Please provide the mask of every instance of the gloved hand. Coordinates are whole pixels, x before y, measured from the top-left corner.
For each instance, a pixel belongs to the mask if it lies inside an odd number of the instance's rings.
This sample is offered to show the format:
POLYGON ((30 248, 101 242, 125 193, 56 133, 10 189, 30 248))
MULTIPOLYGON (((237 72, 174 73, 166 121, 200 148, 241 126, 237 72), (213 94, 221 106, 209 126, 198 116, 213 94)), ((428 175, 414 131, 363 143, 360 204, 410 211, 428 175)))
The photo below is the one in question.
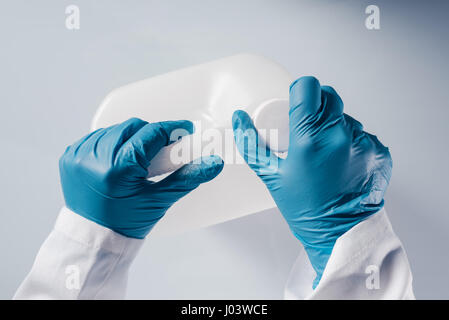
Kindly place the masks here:
POLYGON ((384 203, 383 199, 391 174, 392 162, 388 149, 382 145, 376 137, 363 131, 362 124, 343 113, 343 101, 331 87, 325 86, 321 87, 319 81, 313 77, 304 77, 297 80, 290 86, 289 139, 288 156, 284 159, 280 159, 261 142, 251 119, 244 111, 236 111, 233 116, 233 126, 236 144, 240 153, 250 166, 266 185, 293 233, 302 242, 317 276, 313 284, 313 289, 318 284, 337 239, 355 225, 381 209, 384 203))
POLYGON ((144 238, 175 202, 203 183, 212 179, 220 173, 223 167, 223 161, 218 156, 209 156, 185 165, 161 181, 155 182, 147 180, 147 169, 151 160, 163 146, 170 144, 173 137, 177 140, 180 136, 193 133, 193 124, 189 121, 173 121, 150 123, 134 118, 104 129, 98 129, 67 148, 60 160, 60 175, 66 206, 77 214, 128 237, 137 238, 144 238))

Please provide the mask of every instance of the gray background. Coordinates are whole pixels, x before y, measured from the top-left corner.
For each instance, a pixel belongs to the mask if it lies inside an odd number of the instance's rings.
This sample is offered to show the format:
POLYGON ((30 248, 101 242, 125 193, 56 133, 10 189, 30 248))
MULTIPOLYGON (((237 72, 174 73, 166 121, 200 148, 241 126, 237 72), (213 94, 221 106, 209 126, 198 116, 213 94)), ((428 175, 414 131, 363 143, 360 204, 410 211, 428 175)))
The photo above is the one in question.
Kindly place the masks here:
MULTIPOLYGON (((334 85, 345 102, 345 110, 363 123, 368 131, 376 133, 391 149, 394 161, 393 177, 386 199, 386 206, 394 227, 404 244, 412 267, 416 296, 420 298, 449 298, 448 211, 448 94, 448 23, 449 1, 248 1, 105 1, 26 1, 2 1, 0 24, 0 103, 1 107, 0 226, 0 298, 10 298, 30 267, 40 245, 50 231, 63 200, 59 184, 57 160, 66 146, 88 132, 91 119, 102 98, 112 89, 127 83, 187 66, 242 52, 257 53, 273 59, 283 65, 294 75, 314 74, 325 84, 334 85), (369 31, 364 26, 364 9, 369 4, 378 4, 381 11, 381 31, 369 31), (69 4, 77 4, 81 11, 81 30, 72 32, 65 28, 65 7, 69 4)), ((131 270, 129 298, 281 298, 283 286, 299 246, 276 211, 268 212, 168 239, 149 239, 131 270)))

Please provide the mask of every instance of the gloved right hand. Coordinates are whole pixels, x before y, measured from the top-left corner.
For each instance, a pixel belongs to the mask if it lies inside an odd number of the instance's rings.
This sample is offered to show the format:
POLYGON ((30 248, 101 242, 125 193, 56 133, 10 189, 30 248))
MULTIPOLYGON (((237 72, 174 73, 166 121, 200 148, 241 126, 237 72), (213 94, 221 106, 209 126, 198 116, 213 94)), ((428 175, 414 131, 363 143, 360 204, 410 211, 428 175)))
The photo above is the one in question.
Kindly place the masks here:
POLYGON ((313 287, 318 284, 337 239, 355 225, 383 208, 383 196, 391 177, 392 163, 388 148, 384 147, 376 137, 365 132, 361 124, 343 112, 343 102, 333 88, 325 86, 321 87, 317 79, 310 77, 304 77, 295 81, 290 88, 289 135, 289 147, 286 159, 279 158, 261 143, 252 121, 245 111, 236 111, 233 116, 233 126, 237 148, 248 164, 266 185, 293 233, 302 243, 317 274, 313 287))
POLYGON ((152 159, 160 149, 182 136, 193 132, 193 124, 189 121, 170 121, 155 123, 149 123, 136 118, 132 118, 120 124, 96 130, 67 148, 60 160, 60 177, 66 206, 77 214, 128 237, 137 238, 144 238, 175 202, 203 183, 212 179, 220 173, 223 167, 223 160, 216 156, 209 156, 185 165, 161 181, 153 182, 147 179, 147 169, 152 159))

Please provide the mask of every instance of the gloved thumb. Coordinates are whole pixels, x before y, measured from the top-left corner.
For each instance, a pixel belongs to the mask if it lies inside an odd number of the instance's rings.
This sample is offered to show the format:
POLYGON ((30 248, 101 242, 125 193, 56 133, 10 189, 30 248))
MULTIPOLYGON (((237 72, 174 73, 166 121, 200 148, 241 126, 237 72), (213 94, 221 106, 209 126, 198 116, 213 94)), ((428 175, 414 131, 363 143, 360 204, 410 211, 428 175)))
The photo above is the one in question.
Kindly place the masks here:
POLYGON ((183 166, 167 177, 152 186, 155 187, 168 198, 169 201, 173 203, 175 202, 196 188, 201 184, 209 181, 215 178, 222 170, 224 165, 223 160, 218 156, 212 155, 199 158, 183 166))
POLYGON ((238 110, 234 112, 232 119, 232 123, 234 134, 234 138, 237 149, 245 161, 256 174, 265 182, 271 179, 271 175, 278 171, 281 159, 274 154, 265 143, 261 141, 259 134, 250 116, 244 110, 238 110))

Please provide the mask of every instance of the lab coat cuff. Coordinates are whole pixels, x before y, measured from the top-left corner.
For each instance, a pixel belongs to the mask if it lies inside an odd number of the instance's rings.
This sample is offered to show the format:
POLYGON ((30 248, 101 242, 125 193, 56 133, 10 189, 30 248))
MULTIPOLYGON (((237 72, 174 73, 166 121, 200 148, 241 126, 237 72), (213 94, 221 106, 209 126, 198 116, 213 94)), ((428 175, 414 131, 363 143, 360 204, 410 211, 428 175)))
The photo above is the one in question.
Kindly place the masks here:
POLYGON ((67 237, 90 248, 105 250, 117 255, 119 255, 123 258, 132 259, 136 256, 140 248, 144 242, 144 239, 138 239, 126 237, 81 216, 72 211, 66 207, 63 207, 60 212, 55 224, 54 229, 55 231, 63 234, 67 237))
POLYGON ((402 244, 393 229, 387 215, 386 210, 382 210, 356 225, 338 239, 335 244, 320 282, 316 289, 309 297, 318 299, 332 297, 338 297, 338 292, 344 287, 349 293, 347 298, 366 299, 414 299, 412 287, 412 276, 409 263, 402 244))
POLYGON ((412 277, 409 264, 404 250, 400 241, 394 232, 386 212, 382 210, 356 225, 340 237, 335 244, 318 286, 313 291, 312 283, 316 274, 311 265, 304 250, 302 250, 290 274, 285 293, 285 299, 377 299, 404 299, 413 298, 412 283, 412 277), (367 281, 371 279, 370 274, 375 271, 379 277, 379 288, 375 287, 371 288, 367 281))
POLYGON ((323 274, 325 277, 326 270, 342 268, 349 264, 363 259, 375 251, 379 245, 386 246, 384 245, 394 244, 392 246, 401 245, 399 240, 395 234, 386 212, 385 209, 382 209, 368 218, 360 222, 338 238, 333 248, 331 256, 328 261, 328 265, 332 266, 332 268, 326 268, 323 274))

